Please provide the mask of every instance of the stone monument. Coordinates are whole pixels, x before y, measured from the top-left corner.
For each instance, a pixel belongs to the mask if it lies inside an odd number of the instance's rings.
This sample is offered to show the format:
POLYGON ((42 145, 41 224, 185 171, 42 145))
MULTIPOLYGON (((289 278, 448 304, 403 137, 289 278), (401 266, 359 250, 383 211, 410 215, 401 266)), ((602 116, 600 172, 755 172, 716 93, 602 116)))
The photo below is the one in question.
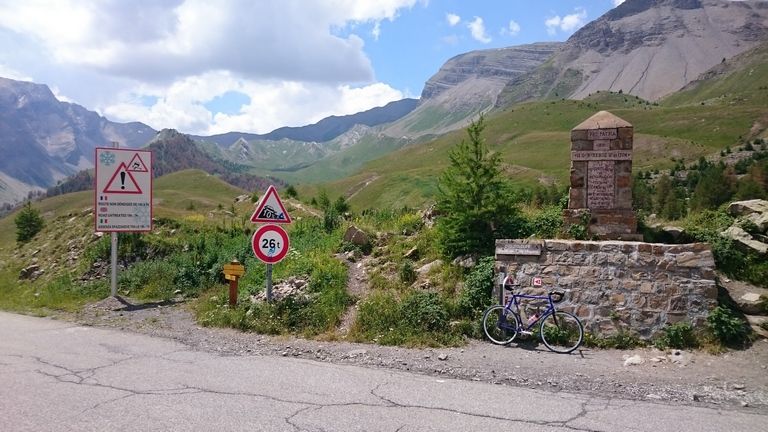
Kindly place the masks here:
POLYGON ((588 233, 600 239, 609 240, 642 240, 642 236, 637 233, 637 219, 632 207, 632 178, 633 128, 630 123, 606 111, 600 111, 571 130, 571 160, 569 202, 568 208, 563 212, 566 227, 576 224, 588 223, 588 233))

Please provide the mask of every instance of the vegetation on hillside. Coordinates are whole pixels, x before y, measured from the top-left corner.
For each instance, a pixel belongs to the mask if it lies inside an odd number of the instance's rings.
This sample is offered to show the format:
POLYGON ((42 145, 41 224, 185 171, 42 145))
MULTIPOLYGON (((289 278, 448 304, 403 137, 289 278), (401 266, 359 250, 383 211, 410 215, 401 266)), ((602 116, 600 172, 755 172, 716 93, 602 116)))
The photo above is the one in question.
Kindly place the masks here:
POLYGON ((467 129, 468 141, 463 140, 449 152, 450 164, 440 177, 438 186, 437 209, 441 216, 438 220, 438 229, 441 246, 446 254, 451 257, 472 253, 492 254, 495 238, 516 238, 523 234, 524 227, 510 183, 501 173, 501 157, 496 153, 490 152, 484 142, 482 135, 485 125, 482 115, 477 121, 473 121, 467 129))
POLYGON ((31 202, 28 201, 20 210, 14 220, 16 227, 16 238, 17 242, 22 243, 27 242, 33 238, 37 233, 41 231, 44 226, 44 221, 38 209, 32 207, 31 202))

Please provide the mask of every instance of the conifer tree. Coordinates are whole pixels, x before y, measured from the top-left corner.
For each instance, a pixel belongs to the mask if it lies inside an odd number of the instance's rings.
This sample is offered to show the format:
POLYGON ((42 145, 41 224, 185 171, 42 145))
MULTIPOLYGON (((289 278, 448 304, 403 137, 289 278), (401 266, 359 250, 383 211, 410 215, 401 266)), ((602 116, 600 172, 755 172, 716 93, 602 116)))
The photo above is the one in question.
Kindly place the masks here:
POLYGON ((28 242, 30 240, 44 227, 44 221, 40 214, 39 210, 32 207, 30 202, 28 201, 18 214, 14 220, 16 226, 17 242, 22 243, 28 242))
POLYGON ((471 123, 467 129, 468 140, 463 140, 449 152, 450 165, 439 178, 437 204, 441 216, 437 222, 443 252, 451 257, 467 254, 488 254, 493 253, 495 238, 514 238, 525 234, 526 224, 517 207, 517 196, 512 192, 509 182, 502 176, 500 155, 489 150, 481 136, 485 126, 484 119, 481 115, 478 120, 471 123))

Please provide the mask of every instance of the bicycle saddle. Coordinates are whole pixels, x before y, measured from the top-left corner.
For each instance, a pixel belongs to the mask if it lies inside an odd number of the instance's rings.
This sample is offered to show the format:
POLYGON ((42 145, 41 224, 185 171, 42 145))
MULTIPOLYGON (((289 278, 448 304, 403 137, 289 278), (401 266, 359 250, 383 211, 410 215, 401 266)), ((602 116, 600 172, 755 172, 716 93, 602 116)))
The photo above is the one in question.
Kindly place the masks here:
POLYGON ((554 303, 557 303, 563 300, 565 293, 566 292, 558 290, 554 290, 549 292, 549 295, 554 303))

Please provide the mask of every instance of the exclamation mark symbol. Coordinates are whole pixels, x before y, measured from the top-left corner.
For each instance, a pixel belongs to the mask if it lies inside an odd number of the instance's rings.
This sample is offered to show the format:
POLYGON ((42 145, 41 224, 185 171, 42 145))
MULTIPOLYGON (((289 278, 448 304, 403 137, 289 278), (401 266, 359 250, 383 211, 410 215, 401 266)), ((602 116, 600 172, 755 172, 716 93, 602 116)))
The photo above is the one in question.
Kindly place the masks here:
POLYGON ((125 171, 121 171, 120 173, 121 183, 121 189, 124 190, 125 188, 125 179, 126 175, 125 171))

